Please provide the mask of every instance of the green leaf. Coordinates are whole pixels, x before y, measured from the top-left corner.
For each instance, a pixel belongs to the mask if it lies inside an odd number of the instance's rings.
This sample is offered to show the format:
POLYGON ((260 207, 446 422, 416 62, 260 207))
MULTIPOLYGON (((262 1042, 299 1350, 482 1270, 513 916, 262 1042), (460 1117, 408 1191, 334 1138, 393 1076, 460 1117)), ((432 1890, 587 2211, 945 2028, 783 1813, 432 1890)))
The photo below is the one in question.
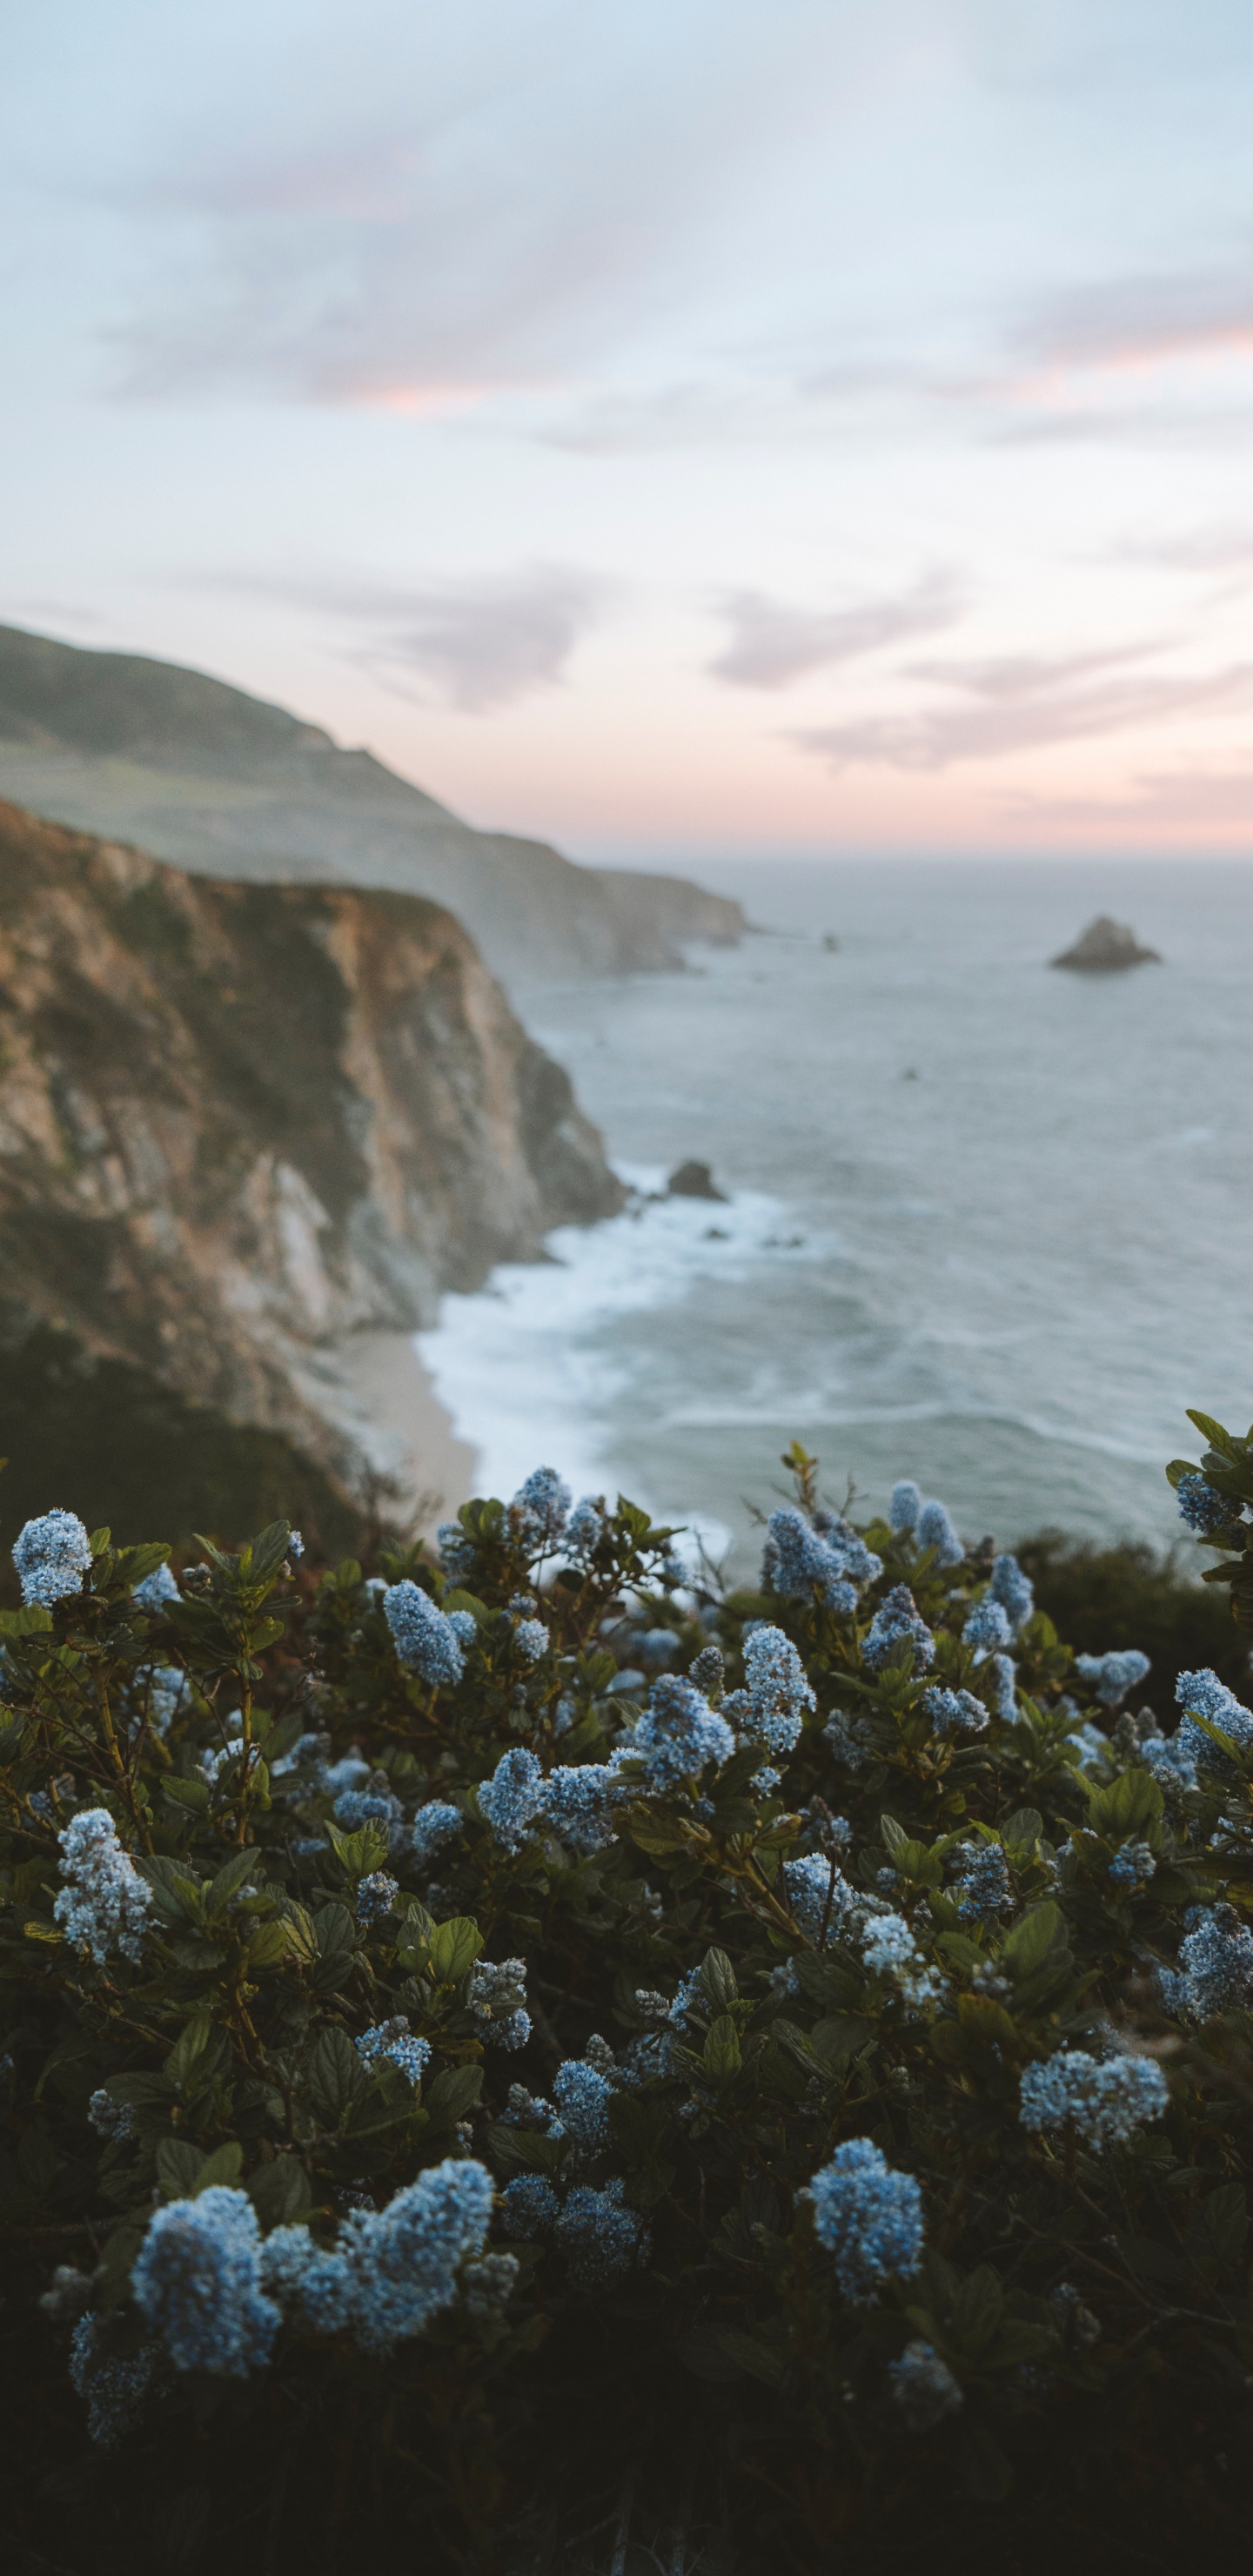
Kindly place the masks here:
POLYGON ((195 2196, 214 2185, 234 2186, 237 2182, 243 2165, 243 2149, 237 2141, 231 2140, 220 2145, 202 2163, 194 2188, 195 2196))
POLYGON ((745 2332, 726 2327, 715 2330, 714 2340, 721 2353, 740 2370, 770 2386, 776 2386, 781 2378, 784 2366, 784 2356, 745 2332))
POLYGON ((1185 1408, 1188 1417, 1201 1432, 1210 1445, 1233 1463, 1240 1463, 1243 1455, 1242 1444, 1232 1437, 1213 1417, 1193 1408, 1185 1408))
POLYGON ((169 2084, 178 2089, 185 2088, 197 2068, 202 2064, 213 2036, 213 2023, 209 2013, 197 2013, 188 2022, 164 2062, 163 2073, 169 2084))
POLYGON ((162 1792, 166 1799, 178 1807, 198 1815, 208 1815, 212 1802, 210 1786, 204 1779, 182 1777, 168 1773, 162 1781, 162 1792))
POLYGON ((258 2166, 248 2180, 247 2188, 265 2230, 298 2220, 314 2203, 308 2174, 297 2156, 282 2153, 272 2161, 258 2166))
POLYGON ((958 2471, 963 2488, 972 2499, 983 2503, 998 2504, 1004 2501, 1014 2483, 1012 2466, 990 2432, 983 2425, 973 2424, 964 2433, 957 2452, 958 2471))
POLYGON ((484 1937, 471 1917, 454 1917, 438 1925, 429 1942, 430 1970, 436 1982, 449 1985, 458 1983, 468 1972, 482 1950, 484 1937))
POLYGON ((1239 2262, 1243 2252, 1249 2224, 1244 2187, 1234 2180, 1209 2193, 1192 2212, 1186 2232, 1185 2245, 1190 2259, 1202 2269, 1211 2269, 1219 2275, 1232 2269, 1239 2262))
POLYGON ((235 1854, 219 1869, 209 1887, 205 1899, 205 1910, 208 1917, 213 1920, 223 1913, 231 1897, 240 1889, 251 1873, 261 1867, 261 1856, 253 1846, 246 1846, 235 1854))
POLYGON ((1047 1899, 1023 1914, 1006 1936, 1002 1950, 1002 1960, 1017 1977, 1024 1977, 1039 1968, 1047 1956, 1062 1925, 1061 1909, 1053 1902, 1047 1899))
POLYGON ((464 2116, 479 2098, 483 2083, 483 2067, 476 2064, 444 2069, 424 2091, 423 2100, 433 2127, 450 2127, 464 2116))
POLYGON ((288 1553, 291 1525, 284 1519, 268 1525, 252 1542, 242 1558, 241 1575, 243 1583, 251 1589, 270 1583, 277 1574, 288 1553))
POLYGON ((16 1610, 0 1613, 0 1637, 18 1638, 50 1632, 54 1626, 51 1612, 37 1603, 16 1610))
POLYGON ((336 2130, 359 2095, 365 2091, 368 2080, 366 2070, 347 2033, 337 2026, 329 2025, 320 2031, 305 2062, 309 2096, 316 2116, 325 2129, 336 2130))
POLYGON ((156 2155, 157 2178, 168 2199, 184 2198, 193 2194, 205 2159, 203 2152, 191 2141, 168 2137, 160 2140, 156 2155))
POLYGON ((905 1829, 885 1809, 880 1818, 880 1831, 883 1844, 889 1853, 893 1854, 910 1839, 905 1829))
POLYGON ((707 1953, 700 1971, 700 1984, 702 1993, 714 2013, 725 2013, 738 1999, 738 1985, 732 1962, 724 1951, 714 1948, 707 1953))
POLYGON ((736 2025, 729 2015, 721 2014, 712 2022, 706 2037, 702 2061, 706 2077, 717 2084, 731 2081, 741 2070, 742 2056, 736 2025))
POLYGON ((1043 1818, 1037 1809, 1031 1807, 1018 1810, 1008 1819, 1001 1829, 1001 1839, 1006 1845, 1017 1844, 1033 1847, 1039 1840, 1043 1831, 1043 1818))
POLYGON ((858 2015, 838 2014, 826 2016, 818 2021, 810 2034, 811 2044, 815 2053, 826 2064, 838 2069, 875 2037, 875 2026, 871 2020, 858 2015))
POLYGON ((354 1880, 371 1875, 382 1867, 388 1856, 388 1842, 386 1834, 375 1822, 368 1823, 350 1834, 345 1833, 328 1818, 325 1829, 330 1843, 346 1875, 354 1880))

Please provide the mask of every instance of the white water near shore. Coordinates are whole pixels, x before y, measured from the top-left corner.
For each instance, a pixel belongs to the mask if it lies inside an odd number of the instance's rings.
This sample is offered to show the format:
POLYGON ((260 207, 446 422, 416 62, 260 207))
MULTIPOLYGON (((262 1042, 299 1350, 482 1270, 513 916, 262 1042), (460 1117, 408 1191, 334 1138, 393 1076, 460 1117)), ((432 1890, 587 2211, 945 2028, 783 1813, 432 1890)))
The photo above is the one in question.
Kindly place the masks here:
POLYGON ((690 976, 532 993, 525 1014, 537 1037, 566 1064, 618 1167, 646 1185, 693 1153, 711 1162, 731 1205, 672 1201, 553 1241, 554 1264, 502 1270, 479 1296, 450 1298, 419 1352, 459 1437, 479 1451, 479 1489, 508 1492, 543 1457, 581 1488, 617 1490, 750 1549, 751 1506, 768 1509, 782 1480, 777 1453, 795 1435, 821 1454, 828 1489, 880 1503, 893 1476, 910 1472, 949 1501, 966 1530, 1013 1538, 1050 1523, 1095 1536, 1176 1534, 1164 1461, 1196 1445, 1183 1408, 1193 1402, 1245 1426, 1253 1404, 1253 870, 1239 864, 895 863, 704 868, 772 933, 698 960, 690 976), (1050 972, 1046 960, 1102 908, 1130 921, 1167 962, 1100 980, 1050 972))

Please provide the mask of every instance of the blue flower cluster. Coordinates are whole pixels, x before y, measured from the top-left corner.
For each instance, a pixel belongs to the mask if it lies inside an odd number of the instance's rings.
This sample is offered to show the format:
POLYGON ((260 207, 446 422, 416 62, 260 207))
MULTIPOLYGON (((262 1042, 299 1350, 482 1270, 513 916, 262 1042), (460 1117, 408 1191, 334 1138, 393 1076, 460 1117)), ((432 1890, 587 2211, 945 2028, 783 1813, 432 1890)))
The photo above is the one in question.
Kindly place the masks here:
POLYGON ((980 1699, 968 1690, 933 1686, 924 1693, 921 1706, 930 1720, 937 1735, 957 1736, 978 1734, 986 1729, 989 1721, 989 1711, 980 1699))
POLYGON ((50 1608, 59 1600, 79 1592, 92 1560, 88 1534, 81 1520, 74 1513, 58 1508, 25 1523, 11 1552, 19 1576, 24 1604, 50 1608))
POLYGON ((276 2228, 264 2244, 262 2264, 263 2284, 293 2325, 315 2333, 349 2332, 364 2350, 380 2357, 419 2335, 456 2298, 460 2263, 482 2255, 491 2217, 494 2186, 486 2167, 472 2159, 448 2159, 400 2190, 383 2210, 355 2209, 343 2223, 336 2248, 324 2252, 303 2225, 276 2228))
POLYGON ((518 1998, 526 1990, 527 1962, 518 1956, 498 1963, 478 1961, 472 1970, 468 1998, 469 2006, 481 2028, 481 2035, 487 2044, 512 2052, 526 2045, 531 2035, 531 2018, 518 1998))
POLYGON ((590 2155, 609 2142, 609 2111, 612 2089, 604 2075, 585 2059, 564 2061, 553 2079, 553 2095, 563 2126, 581 2152, 590 2155))
POLYGON ((871 1915, 862 1927, 861 1940, 863 1962, 869 1974, 891 1977, 907 2001, 916 2005, 935 1998, 941 1991, 940 1981, 927 1966, 917 1947, 911 1927, 904 1917, 892 1911, 871 1915))
POLYGON ((537 2173, 524 2173, 510 2180, 501 2196, 506 2232, 519 2241, 530 2242, 542 2239, 551 2233, 556 2223, 560 2208, 558 2196, 551 2182, 537 2173))
POLYGON ((1178 1971, 1159 1970, 1159 1981, 1168 2010, 1203 2022, 1228 2009, 1245 2010, 1253 2003, 1253 1934, 1232 1905, 1223 1903, 1210 1907, 1193 1907, 1186 1916, 1187 1931, 1178 1951, 1178 1971))
POLYGON ((415 1814, 410 1831, 409 1845, 412 1856, 419 1866, 426 1867, 434 1857, 461 1829, 464 1821, 460 1810, 448 1800, 429 1800, 415 1814))
POLYGON ((112 1816, 103 1808, 80 1810, 58 1836, 62 1855, 59 1870, 68 1883, 57 1897, 52 1912, 68 1938, 89 1952, 98 1965, 104 1965, 115 1952, 136 1963, 141 1957, 151 1901, 150 1891, 119 1844, 112 1816))
POLYGON ((514 1631, 514 1646, 524 1662, 532 1666, 541 1659, 548 1649, 549 1641, 548 1631, 543 1621, 534 1617, 521 1619, 514 1631))
POLYGON ((255 2209, 246 2192, 219 2184, 193 2198, 173 2201, 153 2215, 131 2275, 133 2294, 144 2317, 178 2371, 200 2371, 216 2377, 241 2378, 268 2362, 281 2320, 279 2310, 263 2292, 261 2280, 261 2236, 255 2209))
POLYGON ((1178 1759, 1227 1780, 1235 1777, 1235 1765, 1194 1720, 1199 1717, 1218 1727, 1244 1750, 1253 1749, 1253 1714, 1208 1667, 1178 1676, 1175 1697, 1184 1716, 1174 1739, 1178 1759))
POLYGON ((164 2356, 160 2345, 151 2341, 130 2357, 108 2351, 105 2322, 94 2309, 79 2317, 71 2341, 69 2376, 76 2394, 86 2402, 88 2436, 94 2444, 110 2449, 137 2427, 147 2400, 164 2375, 164 2356))
POLYGON ((994 1556, 990 1584, 991 1594, 1005 1611, 1015 1634, 1032 1615, 1034 1610, 1034 1593, 1032 1584, 1013 1554, 1007 1552, 994 1556))
POLYGON ((990 1659, 988 1671, 994 1685, 996 1714, 1002 1723, 1012 1724, 1017 1716, 1017 1666, 1009 1655, 998 1653, 990 1659))
POLYGON ((1163 2117, 1168 2104, 1168 2090, 1159 2064, 1151 2058, 1118 2055, 1099 2060, 1084 2050, 1064 2048, 1046 2060, 1027 2066, 1020 2079, 1020 2117, 1023 2125, 1038 2132, 1062 2129, 1068 2124, 1096 2150, 1127 2143, 1141 2124, 1163 2117))
POLYGON ((629 1793, 616 1760, 609 1763, 559 1766, 548 1775, 543 1787, 543 1814, 555 1834, 579 1855, 590 1856, 616 1840, 611 1814, 615 1802, 629 1793))
POLYGON ((1076 1669, 1091 1686, 1102 1705, 1111 1708, 1117 1707, 1131 1689, 1144 1680, 1150 1669, 1150 1658, 1138 1649, 1108 1651, 1100 1656, 1080 1653, 1075 1658, 1076 1669))
POLYGON ((686 1678, 663 1674, 651 1686, 648 1704, 623 1750, 633 1756, 644 1757, 644 1780, 650 1788, 664 1788, 695 1775, 711 1762, 719 1766, 730 1758, 736 1748, 732 1731, 722 1714, 714 1711, 699 1690, 686 1678))
POLYGON ((962 1562, 965 1552, 946 1506, 938 1500, 923 1498, 915 1485, 904 1479, 894 1487, 890 1504, 893 1528, 901 1535, 911 1534, 919 1550, 934 1549, 937 1568, 947 1569, 962 1562))
POLYGON ((388 1785, 364 1790, 351 1789, 342 1791, 335 1801, 333 1810, 334 1820, 343 1830, 352 1832, 369 1823, 377 1823, 386 1827, 393 1849, 399 1840, 399 1830, 405 1824, 402 1804, 388 1785))
POLYGON ((578 2184, 568 2194, 555 2225, 555 2238, 568 2260, 572 2281, 582 2289, 610 2287, 647 2259, 650 2248, 649 2230, 638 2212, 624 2204, 624 2183, 615 2177, 602 2190, 578 2184))
POLYGON ((407 2016, 395 2015, 381 2023, 369 2026, 356 2040, 357 2052, 365 2064, 372 2067, 381 2062, 391 2063, 415 2087, 419 2085, 431 2056, 430 2043, 425 2039, 412 2033, 407 2016))
POLYGON ((461 1642, 451 1622, 425 1591, 408 1579, 385 1589, 381 1605, 401 1662, 413 1668, 430 1686, 455 1687, 464 1675, 464 1660, 461 1642))
POLYGON ((566 1555, 576 1564, 589 1562, 606 1531, 607 1517, 601 1500, 588 1496, 582 1498, 574 1507, 565 1530, 563 1544, 566 1555))
POLYGON ((557 1545, 565 1529, 571 1506, 571 1492, 553 1467, 541 1466, 530 1474, 514 1496, 511 1511, 524 1537, 532 1544, 533 1552, 548 1551, 557 1545))
POLYGON ((855 1903, 854 1893, 833 1858, 813 1852, 785 1864, 783 1874, 789 1902, 799 1929, 814 1946, 823 1946, 825 1925, 827 1938, 834 1937, 855 1903))
POLYGON ((805 1714, 816 1709, 816 1700, 795 1647, 782 1630, 765 1622, 754 1624, 744 1643, 745 1690, 731 1694, 723 1703, 723 1714, 746 1738, 759 1739, 772 1755, 780 1757, 792 1752, 800 1738, 805 1714))
POLYGON ((956 1884, 959 1901, 959 1914, 963 1919, 992 1923, 1012 1910, 1012 1894, 1005 1852, 1000 1842, 978 1844, 968 1856, 968 1865, 956 1884))
POLYGON ((964 2404, 963 2390, 946 2363, 926 2339, 913 2338, 899 2358, 887 2364, 893 2397, 911 2431, 926 2433, 964 2404))
POLYGON ((984 1653, 996 1652, 1007 1647, 1011 1640, 1012 1632, 1009 1615, 1003 1605, 989 1592, 969 1613, 962 1632, 964 1642, 984 1653))
POLYGON ((356 1913, 358 1921, 364 1924, 382 1920, 390 1913, 400 1892, 398 1880, 383 1871, 376 1871, 362 1878, 358 1885, 356 1913))
POLYGON ((134 1587, 134 1599, 151 1614, 158 1614, 167 1602, 181 1598, 178 1584, 167 1563, 162 1564, 134 1587))
POLYGON ((1156 1871, 1156 1859, 1150 1845, 1143 1840, 1133 1839, 1123 1844, 1109 1864, 1108 1877, 1115 1887, 1129 1890, 1149 1883, 1156 1871))
POLYGON ((89 2124, 101 2136, 119 2143, 133 2139, 138 2132, 133 2106, 115 2099, 104 2086, 94 2090, 88 2100, 87 2113, 89 2124))
POLYGON ((519 1852, 540 1810, 543 1776, 535 1755, 527 1747, 511 1747, 502 1754, 490 1779, 478 1785, 478 1804, 498 1843, 511 1855, 519 1852))
POLYGON ((811 1526, 799 1510, 787 1505, 770 1514, 762 1574, 780 1598, 813 1602, 816 1598, 838 1616, 852 1617, 857 1607, 856 1583, 872 1580, 882 1570, 881 1561, 867 1550, 863 1541, 842 1522, 827 1519, 824 1531, 811 1526))
POLYGON ((1243 1513, 1243 1506, 1222 1493, 1200 1474, 1194 1471, 1182 1476, 1176 1490, 1180 1515, 1190 1529, 1199 1536, 1205 1537, 1240 1520, 1243 1513))
POLYGON ((935 1656, 935 1638, 919 1613, 912 1593, 906 1585, 900 1583, 890 1591, 877 1610, 862 1645, 862 1658, 872 1671, 880 1670, 901 1640, 909 1640, 913 1647, 913 1668, 916 1674, 929 1667, 935 1656))
POLYGON ((921 2189, 913 2176, 890 2167, 880 2149, 863 2136, 840 2145, 829 2163, 815 2174, 804 2197, 811 2203, 815 2235, 835 2260, 836 2277, 844 2297, 854 2304, 868 2304, 892 2277, 911 2277, 921 2266, 924 2247, 921 2189))

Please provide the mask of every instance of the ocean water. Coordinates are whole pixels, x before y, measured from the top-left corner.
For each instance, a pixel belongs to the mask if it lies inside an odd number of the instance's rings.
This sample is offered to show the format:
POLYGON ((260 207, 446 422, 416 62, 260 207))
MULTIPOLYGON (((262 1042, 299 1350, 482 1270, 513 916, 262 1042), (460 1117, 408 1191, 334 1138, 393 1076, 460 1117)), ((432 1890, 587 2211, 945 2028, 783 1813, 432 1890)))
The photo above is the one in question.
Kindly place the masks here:
POLYGON ((479 1448, 482 1489, 508 1492, 543 1457, 584 1490, 625 1491, 745 1567, 784 1481, 778 1453, 795 1436, 820 1455, 825 1491, 875 1506, 905 1473, 947 1500, 965 1533, 1014 1540, 1048 1525, 1095 1537, 1179 1535, 1164 1463, 1198 1446, 1183 1409, 1194 1403, 1243 1429, 1253 1414, 1253 865, 1093 862, 898 862, 705 866, 703 880, 740 897, 760 931, 735 951, 696 954, 689 974, 531 992, 523 1008, 532 1031, 566 1066, 616 1165, 644 1194, 631 1213, 589 1231, 555 1235, 550 1264, 501 1270, 481 1295, 451 1298, 419 1349, 460 1433, 479 1448), (1129 921, 1164 963, 1094 979, 1050 971, 1046 961, 1102 909, 1129 921), (728 1204, 648 1199, 674 1164, 693 1155, 710 1163, 728 1204))

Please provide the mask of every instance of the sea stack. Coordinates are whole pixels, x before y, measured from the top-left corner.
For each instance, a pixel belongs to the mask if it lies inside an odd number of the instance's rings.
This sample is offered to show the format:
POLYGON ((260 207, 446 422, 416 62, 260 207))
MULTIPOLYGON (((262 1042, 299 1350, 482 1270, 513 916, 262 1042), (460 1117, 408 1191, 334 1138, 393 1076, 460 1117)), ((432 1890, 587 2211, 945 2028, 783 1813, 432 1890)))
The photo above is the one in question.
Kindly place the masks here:
POLYGON ((726 1194, 717 1186, 708 1164, 695 1160, 688 1160, 671 1172, 667 1185, 667 1195, 702 1199, 726 1203, 726 1194))
POLYGON ((1117 972, 1149 962, 1162 962, 1159 953, 1140 944, 1131 929, 1107 916, 1098 916, 1074 945, 1051 960, 1052 967, 1087 973, 1117 972))

